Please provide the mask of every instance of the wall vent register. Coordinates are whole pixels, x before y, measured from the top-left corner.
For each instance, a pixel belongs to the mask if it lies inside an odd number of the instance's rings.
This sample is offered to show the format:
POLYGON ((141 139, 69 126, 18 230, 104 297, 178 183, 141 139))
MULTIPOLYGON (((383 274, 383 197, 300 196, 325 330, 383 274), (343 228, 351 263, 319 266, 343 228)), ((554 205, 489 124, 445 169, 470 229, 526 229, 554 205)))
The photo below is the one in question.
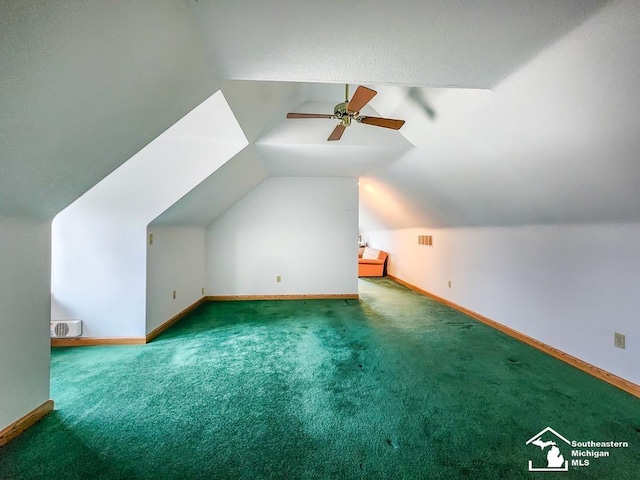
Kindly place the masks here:
POLYGON ((50 334, 51 338, 74 338, 82 336, 82 320, 66 320, 64 321, 50 321, 50 334))
POLYGON ((433 236, 431 235, 418 235, 418 244, 420 245, 433 246, 433 236))

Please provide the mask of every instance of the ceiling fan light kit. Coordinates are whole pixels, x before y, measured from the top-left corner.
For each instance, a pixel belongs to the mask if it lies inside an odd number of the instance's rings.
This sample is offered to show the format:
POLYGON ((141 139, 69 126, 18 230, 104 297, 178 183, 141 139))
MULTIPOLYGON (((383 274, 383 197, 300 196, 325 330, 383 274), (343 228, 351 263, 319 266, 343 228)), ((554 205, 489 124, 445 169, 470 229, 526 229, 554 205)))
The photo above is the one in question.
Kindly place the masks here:
POLYGON ((312 118, 337 119, 341 121, 334 129, 327 141, 339 141, 346 128, 350 126, 353 119, 359 123, 381 127, 395 130, 399 130, 406 121, 400 120, 377 117, 364 116, 360 115, 360 111, 378 92, 363 86, 359 86, 350 101, 348 98, 348 83, 345 87, 345 101, 334 106, 334 115, 326 114, 294 113, 288 113, 286 118, 295 119, 312 118))

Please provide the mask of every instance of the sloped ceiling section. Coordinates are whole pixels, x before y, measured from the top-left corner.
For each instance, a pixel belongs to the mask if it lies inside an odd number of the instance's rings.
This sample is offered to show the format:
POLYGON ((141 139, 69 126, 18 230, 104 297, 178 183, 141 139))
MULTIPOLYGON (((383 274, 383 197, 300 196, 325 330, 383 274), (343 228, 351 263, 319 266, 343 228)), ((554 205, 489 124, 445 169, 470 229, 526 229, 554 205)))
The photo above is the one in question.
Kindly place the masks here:
MULTIPOLYGON (((279 176, 347 176, 358 177, 390 164, 415 146, 401 132, 353 122, 351 126, 347 128, 340 141, 327 141, 328 137, 339 121, 328 119, 286 119, 286 112, 333 114, 336 104, 345 101, 345 84, 332 84, 304 83, 297 86, 298 95, 284 98, 284 110, 262 129, 263 134, 257 138, 255 145, 270 175, 279 176)), ((363 114, 373 116, 385 115, 390 109, 387 105, 383 105, 383 110, 379 112, 367 105, 362 111, 363 114)), ((351 96, 358 85, 350 85, 351 96)), ((263 82, 242 82, 246 84, 260 84, 263 82)))
POLYGON ((392 162, 405 152, 395 149, 360 146, 346 146, 342 147, 293 145, 265 145, 255 144, 247 147, 228 161, 154 220, 150 225, 179 225, 208 226, 269 176, 328 177, 344 176, 351 177, 358 177, 392 162))
MULTIPOLYGON (((284 82, 226 81, 222 89, 242 129, 254 142, 230 160, 153 221, 151 225, 190 225, 207 226, 269 176, 294 176, 359 177, 390 164, 412 149, 413 145, 399 132, 365 125, 355 124, 348 128, 340 142, 328 142, 327 137, 338 122, 334 120, 293 120, 285 118, 287 111, 333 112, 334 105, 344 100, 344 85, 290 83, 284 82)), ((196 118, 195 111, 188 115, 189 120, 180 131, 173 127, 165 133, 187 139, 193 131, 203 130, 202 125, 211 125, 214 119, 196 118)), ((371 107, 363 113, 378 115, 371 107)))
POLYGON ((354 1, 330 0, 319 2, 243 0, 189 3, 194 18, 198 23, 212 60, 222 67, 232 79, 342 83, 395 84, 449 87, 490 88, 539 50, 585 19, 603 4, 605 0, 567 0, 560 2, 536 2, 529 0, 486 0, 470 2, 465 0, 442 0, 354 1))
MULTIPOLYGON (((437 115, 433 120, 426 115, 411 116, 403 132, 418 148, 361 181, 361 228, 397 228, 423 226, 451 226, 626 222, 640 222, 640 115, 640 56, 636 53, 640 40, 640 3, 631 1, 613 2, 501 83, 491 92, 448 90, 431 96, 437 115), (389 205, 408 205, 401 214, 389 205)), ((375 100, 382 101, 390 96, 380 94, 375 100)))
MULTIPOLYGON (((638 106, 638 1, 569 0, 561 2, 533 2, 526 0, 357 2, 288 2, 276 4, 254 0, 208 2, 200 1, 142 0, 135 2, 3 2, 0 6, 0 59, 2 66, 0 127, 0 215, 52 216, 129 158, 181 116, 221 87, 252 148, 251 154, 268 175, 362 176, 379 194, 363 193, 362 203, 372 221, 390 227, 426 225, 495 225, 638 220, 637 116, 638 106), (408 121, 399 133, 356 124, 349 128, 341 142, 327 143, 332 121, 284 119, 286 111, 328 109, 343 99, 344 81, 378 89, 368 111, 408 121), (390 202, 406 206, 400 216, 388 208, 390 202)), ((180 141, 188 141, 194 132, 181 131, 180 141)), ((248 186, 263 174, 249 175, 248 186)))
POLYGON ((169 0, 138 0, 134 2, 0 1, 0 99, 0 215, 50 218, 132 156, 169 126, 218 89, 217 81, 207 61, 207 55, 193 28, 193 22, 186 4, 169 0))
POLYGON ((102 180, 56 216, 56 222, 76 228, 86 221, 84 212, 113 219, 118 219, 123 223, 145 226, 243 149, 247 142, 222 93, 218 91, 142 149, 128 161, 102 180))
POLYGON ((264 145, 260 144, 255 147, 260 153, 267 169, 272 176, 339 176, 360 177, 385 166, 391 164, 405 153, 406 149, 387 147, 379 147, 363 145, 356 146, 350 145, 339 146, 329 145, 264 145))
POLYGON ((216 219, 266 179, 269 176, 253 146, 248 146, 228 161, 154 220, 150 225, 208 226, 216 219))
POLYGON ((250 143, 254 143, 262 134, 285 117, 289 106, 299 104, 307 95, 307 88, 303 83, 285 82, 226 81, 222 82, 222 90, 236 118, 244 132, 247 139, 250 143))

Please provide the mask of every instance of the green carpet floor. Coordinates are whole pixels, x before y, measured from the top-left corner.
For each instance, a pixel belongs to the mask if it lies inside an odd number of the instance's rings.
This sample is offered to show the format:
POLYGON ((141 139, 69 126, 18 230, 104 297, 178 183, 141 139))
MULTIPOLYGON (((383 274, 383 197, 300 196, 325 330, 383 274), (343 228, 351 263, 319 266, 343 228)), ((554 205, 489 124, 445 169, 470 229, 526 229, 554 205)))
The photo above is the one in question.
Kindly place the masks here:
MULTIPOLYGON (((52 356, 52 397, 56 402, 56 411, 0 451, 0 478, 5 479, 271 478, 296 479, 496 479, 545 478, 549 473, 528 473, 528 460, 545 467, 547 450, 525 442, 548 425, 569 440, 627 441, 630 448, 606 449, 611 457, 589 458, 589 467, 571 467, 571 448, 558 440, 558 447, 569 464, 569 472, 550 474, 561 478, 640 479, 640 400, 448 308, 385 279, 360 281, 361 300, 267 301, 209 303, 199 308, 149 345, 53 349, 52 356)), ((555 440, 547 433, 542 440, 555 440)))

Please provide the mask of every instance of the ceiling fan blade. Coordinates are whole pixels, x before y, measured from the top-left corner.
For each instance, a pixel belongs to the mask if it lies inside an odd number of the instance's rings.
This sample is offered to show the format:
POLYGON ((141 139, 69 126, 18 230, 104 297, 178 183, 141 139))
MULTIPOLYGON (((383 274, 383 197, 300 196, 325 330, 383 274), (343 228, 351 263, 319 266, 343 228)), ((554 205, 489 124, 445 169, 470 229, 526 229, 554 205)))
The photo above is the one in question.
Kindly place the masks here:
POLYGON ((346 128, 342 123, 339 123, 335 128, 331 134, 328 138, 328 141, 335 141, 340 140, 340 139, 346 128))
POLYGON ((398 130, 404 125, 405 121, 401 120, 385 118, 377 117, 367 117, 365 116, 358 119, 360 123, 382 127, 391 129, 398 130))
POLYGON ((317 118, 328 119, 335 118, 335 115, 327 114, 323 114, 301 113, 287 113, 286 119, 287 118, 317 118))
POLYGON ((363 86, 359 86, 353 96, 351 100, 348 102, 347 109, 352 112, 358 112, 378 93, 373 90, 363 86))

